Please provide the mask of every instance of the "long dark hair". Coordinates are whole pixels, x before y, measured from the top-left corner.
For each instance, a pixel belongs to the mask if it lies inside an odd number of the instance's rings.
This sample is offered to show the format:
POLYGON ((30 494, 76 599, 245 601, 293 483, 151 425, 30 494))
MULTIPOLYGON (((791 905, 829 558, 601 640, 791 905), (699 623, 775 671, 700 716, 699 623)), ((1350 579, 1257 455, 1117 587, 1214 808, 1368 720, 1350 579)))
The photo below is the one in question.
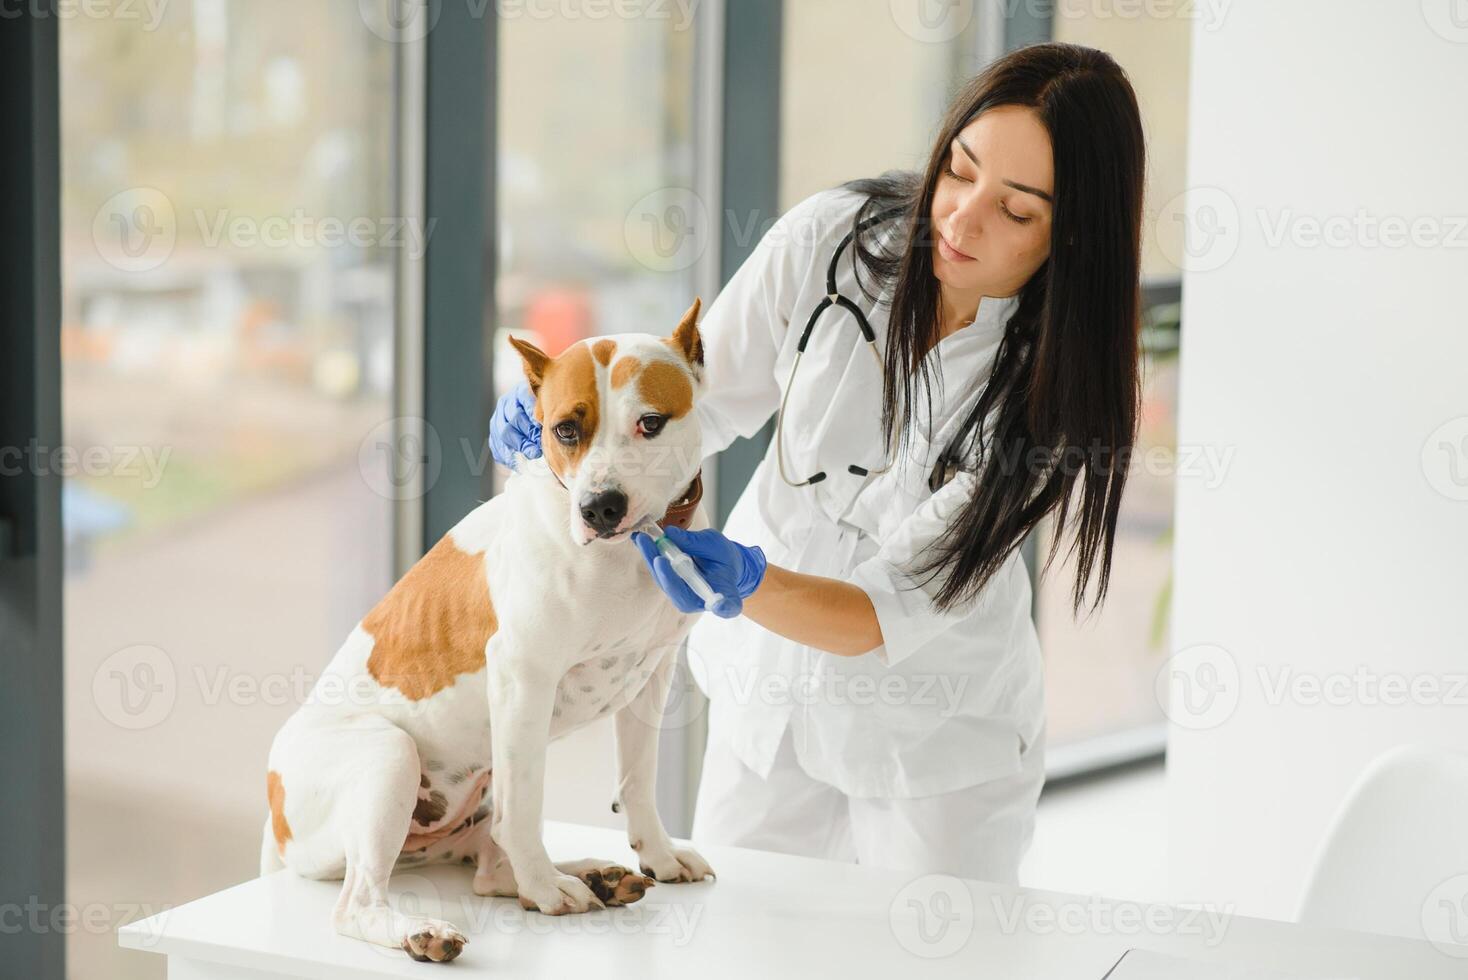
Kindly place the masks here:
POLYGON ((1054 156, 1054 200, 1050 256, 1022 288, 984 390, 963 426, 980 458, 975 494, 915 570, 918 576, 950 571, 933 601, 942 610, 973 597, 1046 514, 1060 507, 1045 569, 1049 570, 1068 526, 1075 532, 1071 552, 1079 551, 1072 613, 1079 613, 1093 569, 1100 568, 1094 611, 1107 593, 1118 512, 1136 432, 1140 398, 1139 337, 1139 270, 1145 148, 1136 97, 1123 69, 1105 52, 1076 45, 1046 42, 1017 50, 995 61, 961 88, 945 114, 924 173, 894 171, 841 185, 866 195, 854 222, 897 208, 905 231, 876 247, 859 232, 854 243, 858 273, 865 267, 874 287, 860 286, 870 300, 892 286, 882 416, 884 441, 890 445, 898 425, 905 448, 915 375, 928 380, 927 352, 938 339, 941 294, 932 266, 931 208, 937 182, 953 139, 979 114, 1002 105, 1032 107, 1048 131, 1054 156), (1072 494, 1079 483, 1079 499, 1072 515, 1072 494))

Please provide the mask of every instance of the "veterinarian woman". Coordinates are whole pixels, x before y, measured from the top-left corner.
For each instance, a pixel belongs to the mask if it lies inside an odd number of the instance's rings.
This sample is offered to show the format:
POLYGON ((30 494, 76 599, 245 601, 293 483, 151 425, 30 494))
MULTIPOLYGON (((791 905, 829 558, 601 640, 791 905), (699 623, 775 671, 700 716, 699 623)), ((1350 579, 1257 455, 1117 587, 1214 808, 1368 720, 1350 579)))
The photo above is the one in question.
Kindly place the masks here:
MULTIPOLYGON (((1061 525, 1044 567, 1068 534, 1078 557, 1072 612, 1079 612, 1094 571, 1097 605, 1106 595, 1119 502, 1139 411, 1138 288, 1144 145, 1135 95, 1121 68, 1102 51, 1046 43, 1012 52, 966 84, 947 111, 922 173, 893 172, 814 194, 780 217, 709 308, 701 325, 707 383, 698 407, 706 456, 755 433, 779 411, 780 428, 721 531, 670 532, 718 591, 742 597, 742 616, 700 616, 689 637, 689 665, 710 701, 709 733, 691 838, 894 868, 1012 882, 1030 839, 1043 773, 1045 730, 1042 659, 1031 612, 1031 589, 1018 544, 1045 515, 1055 511, 1061 525), (834 254, 837 304, 819 313, 804 343, 804 330, 825 297, 834 254), (869 320, 875 345, 867 343, 849 301, 869 320)), ((524 390, 502 400, 491 442, 503 460, 535 439, 524 390)), ((685 612, 702 606, 659 558, 653 573, 685 612)), ((635 535, 646 559, 655 555, 645 535, 635 535)))

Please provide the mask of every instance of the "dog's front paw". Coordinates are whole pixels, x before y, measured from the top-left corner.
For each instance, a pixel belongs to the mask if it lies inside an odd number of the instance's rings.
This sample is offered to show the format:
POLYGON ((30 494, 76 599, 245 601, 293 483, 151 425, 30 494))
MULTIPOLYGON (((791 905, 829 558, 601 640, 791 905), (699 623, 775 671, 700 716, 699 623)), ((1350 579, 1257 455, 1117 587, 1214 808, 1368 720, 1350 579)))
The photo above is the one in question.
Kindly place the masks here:
POLYGON ((556 915, 585 912, 593 908, 605 908, 605 904, 596 895, 587 884, 575 876, 558 873, 538 881, 529 881, 519 884, 518 891, 520 904, 527 910, 538 910, 545 914, 556 915))
POLYGON ((457 958, 468 940, 454 927, 446 922, 430 919, 420 919, 412 922, 410 930, 401 943, 401 947, 414 960, 428 962, 447 962, 457 958))
POLYGON ((662 882, 690 882, 699 881, 709 876, 716 876, 712 868, 693 848, 669 844, 666 849, 657 849, 647 846, 639 849, 642 873, 662 882))

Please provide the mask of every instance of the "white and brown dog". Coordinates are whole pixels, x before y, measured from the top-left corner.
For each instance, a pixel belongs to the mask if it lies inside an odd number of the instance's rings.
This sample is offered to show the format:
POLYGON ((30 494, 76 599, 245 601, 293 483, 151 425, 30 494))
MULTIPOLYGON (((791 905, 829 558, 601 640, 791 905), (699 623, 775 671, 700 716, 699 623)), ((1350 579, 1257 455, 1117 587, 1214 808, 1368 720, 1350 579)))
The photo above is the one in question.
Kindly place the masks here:
POLYGON ((528 343, 513 339, 536 399, 535 416, 542 426, 545 469, 511 475, 505 489, 460 520, 354 628, 302 705, 278 732, 269 754, 261 874, 287 867, 308 878, 345 880, 332 920, 341 934, 405 950, 417 960, 450 961, 466 941, 448 922, 401 914, 388 904, 388 879, 395 868, 445 862, 476 864, 473 889, 479 895, 517 896, 524 907, 555 915, 636 901, 653 881, 698 881, 713 871, 693 849, 674 845, 654 802, 657 737, 679 645, 693 623, 659 591, 629 533, 646 516, 696 529, 709 526, 700 499, 701 434, 692 408, 701 389, 703 368, 696 299, 670 338, 631 333, 580 341, 554 359, 528 343), (540 836, 546 744, 609 713, 615 717, 620 802, 643 875, 601 859, 552 864, 540 836))

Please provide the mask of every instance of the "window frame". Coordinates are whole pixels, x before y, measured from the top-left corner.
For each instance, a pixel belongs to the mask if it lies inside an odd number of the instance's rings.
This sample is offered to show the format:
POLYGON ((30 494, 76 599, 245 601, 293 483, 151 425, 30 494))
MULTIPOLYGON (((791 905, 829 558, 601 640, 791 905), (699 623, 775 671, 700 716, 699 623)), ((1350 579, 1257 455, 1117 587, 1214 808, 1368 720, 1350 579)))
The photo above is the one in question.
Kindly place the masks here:
MULTIPOLYGON (((0 635, 6 642, 0 661, 0 744, 25 747, 0 757, 0 797, 13 824, 0 845, 0 894, 28 898, 53 911, 65 901, 66 831, 63 711, 61 475, 43 467, 7 466, 0 476, 0 635)), ((60 254, 59 25, 54 9, 31 4, 20 14, 0 20, 0 80, 8 96, 8 111, 0 115, 0 245, 7 259, 0 266, 0 321, 6 325, 6 357, 0 360, 0 447, 62 446, 60 346, 61 262, 60 254)), ((7 938, 5 961, 15 975, 60 980, 65 976, 65 931, 54 929, 23 930, 7 938)))

